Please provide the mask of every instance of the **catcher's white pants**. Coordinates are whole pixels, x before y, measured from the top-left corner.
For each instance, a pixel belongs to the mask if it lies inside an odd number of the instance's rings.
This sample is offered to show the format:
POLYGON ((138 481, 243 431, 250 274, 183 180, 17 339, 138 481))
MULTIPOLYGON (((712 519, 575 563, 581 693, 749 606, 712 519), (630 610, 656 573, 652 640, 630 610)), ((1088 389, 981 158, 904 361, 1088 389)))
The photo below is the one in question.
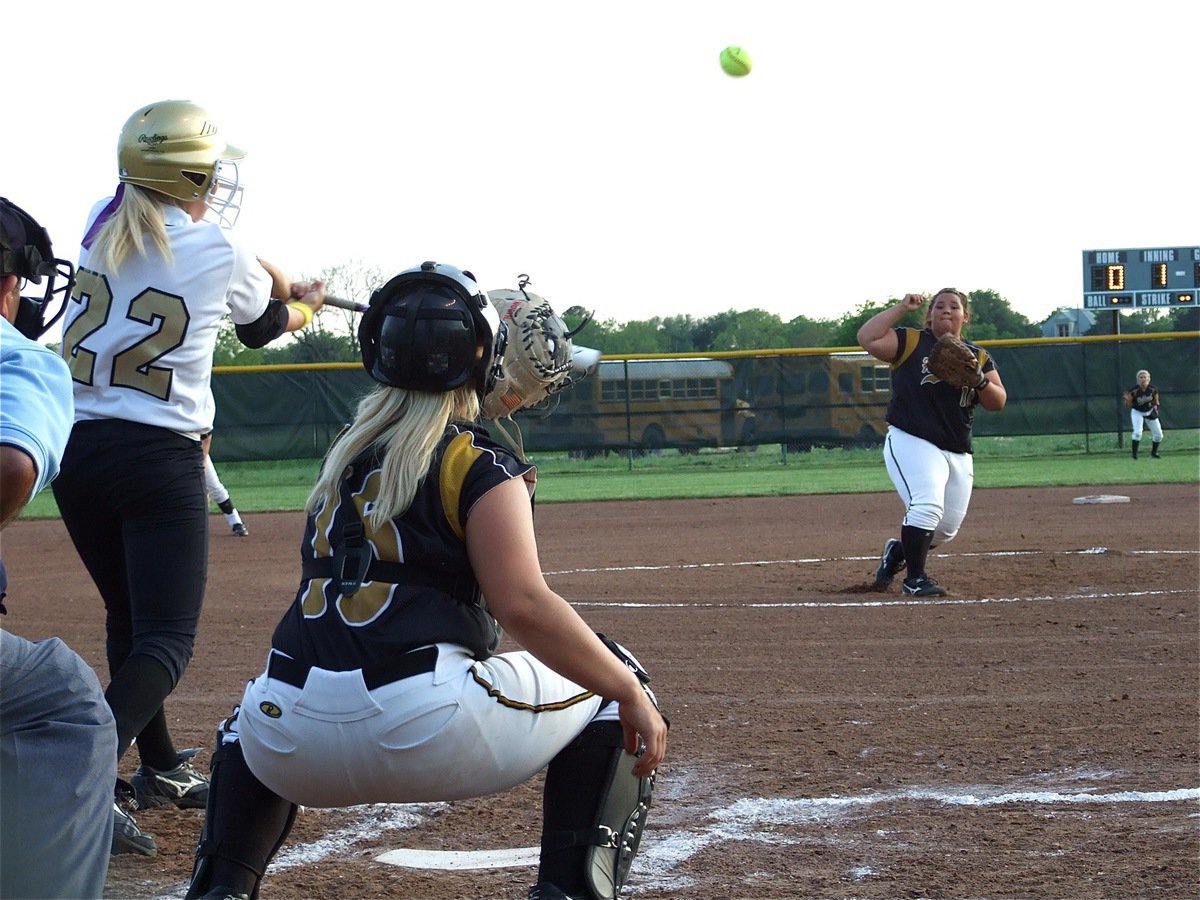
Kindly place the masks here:
POLYGON ((1163 431, 1159 417, 1151 419, 1145 418, 1149 415, 1132 408, 1131 412, 1132 440, 1141 441, 1144 425, 1149 428, 1153 442, 1157 443, 1162 441, 1163 431))
POLYGON ((956 536, 967 512, 973 487, 973 458, 971 454, 944 451, 930 442, 912 435, 894 426, 889 426, 883 452, 888 473, 907 509, 902 523, 933 532, 932 544, 940 546, 956 536))
POLYGON ((360 804, 447 801, 498 792, 525 781, 541 770, 594 719, 617 719, 617 703, 600 710, 601 699, 554 672, 526 651, 510 652, 477 662, 461 646, 441 643, 435 672, 416 675, 368 691, 358 670, 339 673, 313 668, 303 689, 263 675, 249 683, 235 725, 247 765, 268 788, 292 802, 313 807, 337 807, 360 804))

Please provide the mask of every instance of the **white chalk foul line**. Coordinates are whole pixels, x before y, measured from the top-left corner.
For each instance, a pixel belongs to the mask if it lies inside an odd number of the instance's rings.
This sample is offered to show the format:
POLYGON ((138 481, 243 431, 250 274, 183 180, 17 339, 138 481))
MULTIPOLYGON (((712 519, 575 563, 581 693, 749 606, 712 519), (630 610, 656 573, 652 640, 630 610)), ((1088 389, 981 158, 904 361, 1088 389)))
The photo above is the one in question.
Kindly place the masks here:
MULTIPOLYGON (((1123 803, 1164 803, 1200 800, 1200 787, 1151 791, 1126 790, 1103 793, 1026 790, 1011 790, 998 786, 972 786, 953 789, 918 788, 870 794, 793 799, 779 798, 742 798, 705 815, 706 825, 699 831, 678 830, 657 836, 645 846, 633 867, 635 874, 653 881, 671 877, 670 871, 710 845, 732 840, 772 844, 793 843, 792 839, 773 830, 781 826, 823 824, 847 818, 857 812, 904 803, 926 803, 960 807, 1023 806, 1060 806, 1066 804, 1113 805, 1123 803)), ((539 853, 537 846, 516 848, 472 851, 440 851, 399 848, 374 857, 377 862, 417 869, 460 870, 536 866, 539 853)))
MULTIPOLYGON (((548 576, 557 575, 658 571, 680 571, 694 569, 711 569, 789 565, 827 564, 833 562, 856 562, 865 561, 878 562, 878 553, 868 556, 859 555, 717 562, 588 567, 554 570, 546 570, 543 574, 548 576)), ((1069 550, 974 551, 955 553, 934 553, 937 559, 951 559, 959 557, 972 557, 1005 558, 1048 555, 1104 555, 1112 551, 1104 546, 1069 550)), ((1123 553, 1143 555, 1200 555, 1200 550, 1143 549, 1123 551, 1123 553)))
POLYGON ((590 601, 574 600, 571 605, 578 607, 627 608, 636 609, 675 608, 698 609, 722 609, 726 608, 747 609, 859 608, 958 605, 978 605, 1047 602, 1079 602, 1121 598, 1169 597, 1178 595, 1193 596, 1197 591, 1185 589, 1166 590, 1078 593, 1055 595, 1039 595, 1012 597, 980 598, 897 598, 885 600, 785 601, 773 602, 760 602, 748 601, 743 603, 715 601, 675 602, 590 601))
POLYGON ((744 798, 708 813, 705 827, 698 831, 676 830, 645 844, 632 869, 641 887, 656 888, 685 887, 695 881, 672 871, 681 864, 710 846, 736 841, 750 841, 768 844, 794 844, 799 840, 778 831, 779 826, 824 825, 851 817, 856 813, 902 803, 928 803, 946 806, 1060 806, 1066 804, 1094 804, 1194 802, 1200 798, 1200 787, 1154 791, 1118 791, 1106 793, 1018 790, 1011 790, 998 786, 972 786, 948 790, 925 788, 844 797, 838 796, 798 799, 772 798, 744 798))

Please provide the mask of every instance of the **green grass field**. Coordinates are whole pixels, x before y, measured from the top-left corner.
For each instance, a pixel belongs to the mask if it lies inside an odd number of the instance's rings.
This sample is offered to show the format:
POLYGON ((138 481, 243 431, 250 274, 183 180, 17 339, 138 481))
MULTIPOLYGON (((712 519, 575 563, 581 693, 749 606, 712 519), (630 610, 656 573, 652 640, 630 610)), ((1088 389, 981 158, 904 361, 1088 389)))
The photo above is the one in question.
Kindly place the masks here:
MULTIPOLYGON (((764 445, 752 452, 706 451, 687 456, 668 450, 658 455, 635 457, 617 453, 580 461, 561 453, 533 455, 540 472, 538 502, 692 498, 893 491, 878 449, 820 449, 789 453, 778 445, 764 445)), ((1097 486, 1142 483, 1200 484, 1200 430, 1168 432, 1161 459, 1151 459, 1147 443, 1139 460, 1131 460, 1128 446, 1119 447, 1113 437, 1056 436, 977 438, 975 456, 975 487, 1097 486)), ((219 471, 238 508, 244 512, 300 510, 318 470, 318 459, 262 462, 218 462, 219 471)), ((27 518, 57 517, 57 507, 49 490, 36 497, 23 514, 27 518)))

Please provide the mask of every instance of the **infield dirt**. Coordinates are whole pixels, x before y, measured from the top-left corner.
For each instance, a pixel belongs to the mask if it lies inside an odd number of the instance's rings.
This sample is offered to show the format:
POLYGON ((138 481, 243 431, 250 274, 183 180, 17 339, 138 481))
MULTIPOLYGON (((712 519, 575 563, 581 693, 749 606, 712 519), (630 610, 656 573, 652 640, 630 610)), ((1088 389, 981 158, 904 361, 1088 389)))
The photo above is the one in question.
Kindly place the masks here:
MULTIPOLYGON (((948 598, 930 601, 868 590, 878 551, 897 530, 901 507, 894 494, 540 505, 536 523, 547 579, 593 626, 627 644, 647 667, 672 726, 671 745, 628 896, 643 898, 1178 897, 1200 895, 1200 738, 1200 493, 1195 485, 978 490, 959 539, 933 552, 928 570, 950 590, 948 598), (1075 505, 1072 498, 1101 492, 1129 495, 1127 504, 1075 505)), ((511 793, 417 809, 414 828, 371 831, 383 810, 303 811, 288 844, 289 865, 267 875, 264 898, 524 898, 533 870, 413 871, 374 862, 387 849, 473 850, 528 847, 539 841, 540 778, 511 793)), ((178 747, 203 746, 199 764, 206 769, 215 727, 264 663, 272 628, 296 588, 301 514, 253 514, 248 539, 232 538, 220 517, 212 517, 208 593, 194 660, 165 707, 178 747)), ((30 638, 60 635, 105 675, 101 603, 59 521, 21 521, 5 530, 3 554, 12 581, 4 627, 30 638)), ((200 812, 157 808, 137 815, 160 846, 157 858, 114 857, 106 897, 181 897, 203 818, 200 812)), ((121 765, 126 777, 138 762, 131 751, 121 765)))

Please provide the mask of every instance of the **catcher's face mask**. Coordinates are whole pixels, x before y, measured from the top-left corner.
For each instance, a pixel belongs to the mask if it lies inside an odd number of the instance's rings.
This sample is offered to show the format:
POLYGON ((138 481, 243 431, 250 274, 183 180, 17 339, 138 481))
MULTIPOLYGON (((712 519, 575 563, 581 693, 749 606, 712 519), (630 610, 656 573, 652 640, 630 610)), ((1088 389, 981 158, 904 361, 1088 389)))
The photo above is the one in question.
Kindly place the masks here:
POLYGON ((14 275, 28 283, 40 285, 45 277, 44 293, 40 298, 21 296, 13 325, 31 341, 40 338, 62 315, 74 281, 74 267, 70 262, 54 258, 49 235, 30 215, 5 198, 0 198, 0 274, 14 275), (56 299, 60 305, 52 316, 47 317, 56 299), (63 280, 56 287, 56 279, 63 280))

